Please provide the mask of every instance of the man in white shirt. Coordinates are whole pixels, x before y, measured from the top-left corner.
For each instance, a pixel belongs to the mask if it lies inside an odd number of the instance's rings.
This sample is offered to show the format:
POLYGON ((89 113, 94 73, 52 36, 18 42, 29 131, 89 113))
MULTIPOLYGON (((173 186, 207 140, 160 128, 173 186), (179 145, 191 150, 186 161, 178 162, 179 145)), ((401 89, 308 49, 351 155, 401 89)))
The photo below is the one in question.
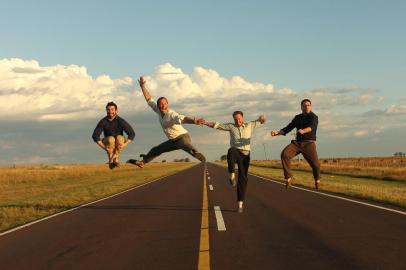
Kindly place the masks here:
POLYGON ((243 112, 239 111, 235 111, 233 114, 234 123, 221 124, 217 122, 205 122, 204 124, 209 127, 224 131, 228 131, 230 135, 230 147, 227 154, 228 168, 230 175, 230 182, 234 187, 237 185, 238 212, 243 212, 243 205, 248 179, 248 170, 250 159, 250 147, 251 137, 253 129, 261 126, 266 121, 266 117, 262 114, 257 120, 244 123, 243 112), (235 176, 235 171, 234 167, 237 162, 239 172, 238 175, 238 184, 236 183, 235 176))
POLYGON ((145 99, 154 112, 158 115, 160 123, 164 132, 168 139, 167 141, 153 148, 145 155, 139 155, 144 159, 140 160, 131 159, 126 162, 128 163, 136 165, 142 168, 144 165, 163 153, 181 149, 185 151, 194 157, 203 162, 206 160, 203 154, 202 154, 192 145, 190 136, 187 130, 183 128, 182 124, 192 124, 201 125, 205 122, 202 118, 198 119, 184 116, 168 108, 168 100, 164 97, 159 98, 156 103, 151 97, 146 87, 146 83, 145 78, 141 76, 139 82, 141 88, 145 99))

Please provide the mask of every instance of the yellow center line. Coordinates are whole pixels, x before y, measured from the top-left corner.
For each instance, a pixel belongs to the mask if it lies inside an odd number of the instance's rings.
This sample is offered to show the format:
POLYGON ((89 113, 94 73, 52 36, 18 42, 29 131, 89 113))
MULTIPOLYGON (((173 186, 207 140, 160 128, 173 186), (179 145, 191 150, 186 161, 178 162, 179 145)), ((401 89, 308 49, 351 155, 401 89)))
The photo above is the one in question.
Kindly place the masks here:
POLYGON ((208 208, 208 197, 207 193, 206 172, 206 166, 204 166, 203 181, 203 196, 202 213, 201 224, 200 241, 200 245, 198 263, 198 270, 210 270, 210 261, 209 238, 209 231, 208 208))

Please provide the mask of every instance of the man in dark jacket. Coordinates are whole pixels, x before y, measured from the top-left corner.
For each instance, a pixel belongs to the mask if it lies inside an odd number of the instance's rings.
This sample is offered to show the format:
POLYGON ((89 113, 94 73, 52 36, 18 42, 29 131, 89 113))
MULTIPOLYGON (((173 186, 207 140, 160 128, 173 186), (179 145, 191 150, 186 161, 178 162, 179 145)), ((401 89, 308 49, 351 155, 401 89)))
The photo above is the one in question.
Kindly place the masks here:
POLYGON ((285 135, 295 128, 297 129, 296 136, 296 140, 292 140, 290 144, 284 148, 281 154, 281 158, 284 171, 284 176, 286 180, 286 189, 292 184, 291 158, 292 158, 301 153, 311 167, 313 172, 313 176, 315 181, 315 188, 318 189, 320 185, 320 165, 316 148, 316 134, 318 123, 318 116, 312 112, 312 107, 310 99, 305 99, 301 101, 302 113, 295 116, 293 120, 284 128, 278 131, 271 131, 271 136, 285 135))
POLYGON ((122 118, 117 115, 117 105, 113 102, 108 102, 106 108, 107 116, 100 120, 95 129, 92 136, 94 142, 107 152, 109 168, 112 169, 119 166, 119 157, 122 150, 130 143, 134 140, 135 134, 133 129, 129 123, 122 118), (100 139, 100 136, 103 131, 104 135, 104 139, 100 139), (125 138, 123 132, 127 133, 128 139, 125 138))

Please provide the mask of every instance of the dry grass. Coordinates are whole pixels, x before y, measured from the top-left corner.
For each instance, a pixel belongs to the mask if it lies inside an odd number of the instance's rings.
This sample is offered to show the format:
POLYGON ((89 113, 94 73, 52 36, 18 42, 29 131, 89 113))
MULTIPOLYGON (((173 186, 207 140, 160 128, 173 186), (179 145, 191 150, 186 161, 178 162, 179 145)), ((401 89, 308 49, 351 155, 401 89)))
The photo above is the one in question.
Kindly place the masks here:
MULTIPOLYGON (((386 157, 371 157, 367 158, 338 158, 320 159, 322 173, 340 175, 378 179, 400 181, 406 181, 406 158, 386 157)), ((279 160, 271 160, 269 161, 255 161, 251 162, 257 166, 262 166, 274 168, 282 168, 281 161, 279 160)), ((311 170, 307 162, 302 159, 294 159, 292 162, 292 168, 298 170, 310 171, 311 170)))
POLYGON ((14 167, 4 167, 0 168, 0 231, 4 231, 8 229, 48 215, 68 209, 121 191, 147 182, 165 175, 171 174, 189 167, 196 163, 151 163, 142 169, 128 165, 124 165, 120 168, 112 171, 108 169, 106 165, 94 165, 90 164, 82 165, 69 165, 65 166, 57 165, 14 167))
MULTIPOLYGON (((363 199, 396 206, 406 208, 406 181, 397 180, 395 181, 381 180, 376 178, 342 175, 330 173, 326 174, 322 172, 322 184, 320 190, 342 195, 349 196, 356 198, 363 199)), ((284 181, 283 170, 273 165, 269 165, 270 161, 252 161, 249 170, 250 173, 256 174, 277 180, 284 181)), ((303 169, 293 170, 294 180, 293 184, 304 187, 314 189, 314 180, 311 172, 303 169)), ((222 162, 221 165, 226 166, 226 163, 222 162)))

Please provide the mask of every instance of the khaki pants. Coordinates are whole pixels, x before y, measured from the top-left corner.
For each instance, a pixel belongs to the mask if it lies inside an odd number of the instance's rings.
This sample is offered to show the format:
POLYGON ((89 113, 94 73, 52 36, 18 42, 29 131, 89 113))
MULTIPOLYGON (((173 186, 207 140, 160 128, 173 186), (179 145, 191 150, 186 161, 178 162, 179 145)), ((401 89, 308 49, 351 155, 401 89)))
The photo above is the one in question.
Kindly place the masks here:
POLYGON ((306 160, 309 164, 312 169, 315 181, 320 179, 320 165, 316 149, 316 143, 313 141, 309 141, 297 142, 296 140, 292 140, 290 144, 284 148, 281 154, 281 159, 284 171, 284 175, 285 179, 292 178, 291 163, 291 158, 292 158, 301 153, 306 160))
POLYGON ((106 148, 110 160, 113 157, 118 159, 122 150, 124 149, 124 146, 123 146, 126 141, 126 140, 123 135, 119 135, 115 136, 110 136, 103 138, 103 140, 102 141, 106 148))

